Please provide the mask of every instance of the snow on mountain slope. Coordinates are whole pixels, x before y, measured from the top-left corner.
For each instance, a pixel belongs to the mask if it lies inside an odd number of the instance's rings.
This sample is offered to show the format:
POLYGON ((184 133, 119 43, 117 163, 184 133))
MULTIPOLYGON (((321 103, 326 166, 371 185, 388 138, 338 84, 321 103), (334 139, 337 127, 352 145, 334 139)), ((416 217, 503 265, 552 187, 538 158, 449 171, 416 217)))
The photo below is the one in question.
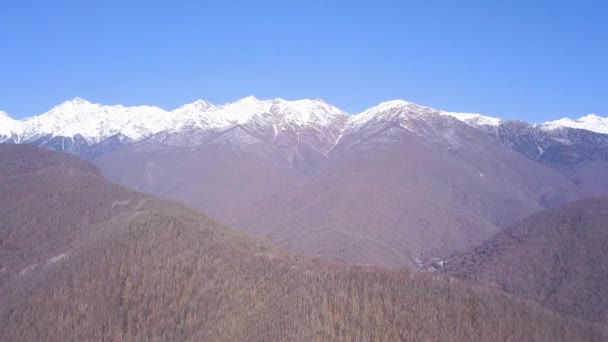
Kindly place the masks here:
POLYGON ((319 100, 305 100, 287 101, 282 99, 260 100, 252 96, 250 96, 221 106, 214 106, 204 102, 198 102, 178 108, 171 113, 178 124, 190 120, 195 127, 218 130, 228 128, 232 126, 253 123, 264 126, 281 126, 285 124, 300 127, 310 125, 319 127, 328 125, 337 117, 346 115, 344 112, 319 100))
POLYGON ((402 119, 406 119, 410 117, 419 117, 430 114, 438 114, 453 117, 471 126, 497 126, 503 121, 502 119, 469 113, 459 113, 442 111, 401 100, 393 100, 384 102, 361 113, 351 117, 350 121, 349 128, 354 129, 358 128, 369 122, 381 120, 390 120, 398 118, 402 119))
POLYGON ((229 128, 227 127, 246 123, 256 119, 259 120, 261 115, 268 112, 272 104, 272 100, 259 100, 252 96, 251 96, 217 107, 213 108, 205 113, 205 117, 213 128, 218 129, 229 128))
POLYGON ((441 114, 454 117, 459 120, 472 126, 497 126, 501 124, 504 120, 498 118, 486 116, 480 114, 468 113, 442 112, 441 114))
POLYGON ((7 113, 0 111, 0 142, 2 142, 12 137, 12 136, 21 134, 22 128, 20 122, 9 117, 7 113))
MULTIPOLYGON (((289 136, 299 137, 302 129, 321 132, 324 150, 335 144, 343 133, 359 129, 369 123, 377 123, 399 119, 406 126, 409 119, 416 118, 424 121, 428 115, 441 115, 453 117, 471 126, 477 127, 498 126, 505 120, 476 114, 442 111, 401 100, 386 101, 357 115, 350 115, 320 100, 309 99, 290 101, 280 99, 260 100, 250 96, 234 102, 216 106, 201 99, 171 111, 152 106, 140 106, 128 107, 120 105, 107 106, 88 102, 79 98, 64 102, 45 113, 19 121, 10 118, 6 113, 0 112, 0 139, 18 142, 30 142, 43 137, 63 137, 72 138, 79 135, 89 144, 95 144, 119 133, 136 141, 161 132, 182 132, 190 129, 206 131, 221 132, 238 125, 246 125, 254 131, 276 136, 282 132, 290 132, 289 136)), ((544 124, 541 128, 573 127, 608 134, 608 118, 602 118, 596 115, 589 115, 576 120, 562 119, 544 124)))
POLYGON ((203 100, 198 100, 194 102, 184 105, 172 111, 171 116, 172 123, 169 128, 170 131, 180 131, 186 128, 208 128, 210 124, 205 116, 208 111, 217 108, 212 104, 203 100))
POLYGON ((564 118, 557 120, 544 123, 542 126, 547 129, 552 129, 560 127, 565 127, 581 129, 592 131, 597 133, 608 134, 608 117, 604 118, 594 114, 590 114, 575 120, 568 118, 564 118))
POLYGON ((146 137, 163 131, 176 132, 188 128, 221 131, 236 125, 253 124, 275 130, 284 125, 299 127, 305 126, 322 127, 330 124, 334 119, 347 116, 342 111, 319 100, 306 100, 288 101, 280 99, 268 100, 260 100, 250 96, 234 102, 219 106, 200 100, 187 104, 172 111, 167 111, 157 107, 149 106, 126 107, 121 105, 107 106, 92 103, 79 98, 64 102, 45 113, 19 121, 12 119, 3 112, 0 116, 0 135, 6 138, 16 135, 18 141, 31 141, 48 135, 52 136, 73 137, 80 134, 88 143, 97 143, 116 134, 120 133, 136 141, 146 137))
POLYGON ((380 103, 379 105, 370 108, 359 114, 354 115, 349 118, 348 129, 353 130, 360 128, 368 123, 383 120, 389 120, 397 116, 405 114, 407 110, 418 106, 409 102, 401 100, 393 100, 380 103))
POLYGON ((326 103, 321 100, 312 100, 308 99, 292 101, 288 101, 281 99, 277 99, 273 101, 273 106, 269 109, 273 113, 280 113, 287 124, 295 126, 302 126, 311 125, 319 127, 327 126, 331 124, 336 120, 346 117, 347 114, 339 109, 326 103))
POLYGON ((47 112, 38 116, 28 118, 22 121, 23 133, 22 141, 34 139, 47 135, 69 137, 73 137, 79 134, 90 143, 96 143, 116 134, 121 133, 133 139, 137 140, 149 135, 166 129, 169 118, 169 113, 157 107, 148 106, 126 107, 121 105, 107 106, 91 103, 79 98, 70 101, 66 101, 47 112))

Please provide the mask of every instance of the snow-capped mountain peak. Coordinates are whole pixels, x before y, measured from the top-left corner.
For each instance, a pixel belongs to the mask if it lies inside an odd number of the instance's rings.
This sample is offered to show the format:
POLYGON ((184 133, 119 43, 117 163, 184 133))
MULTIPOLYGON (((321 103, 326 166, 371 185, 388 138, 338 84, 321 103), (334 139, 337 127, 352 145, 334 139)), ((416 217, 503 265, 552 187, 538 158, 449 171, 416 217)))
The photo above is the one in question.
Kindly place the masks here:
POLYGON ((565 127, 583 129, 591 131, 598 133, 608 134, 608 117, 604 118, 598 115, 594 114, 589 114, 587 115, 575 120, 568 118, 564 118, 557 120, 544 123, 542 126, 547 129, 552 129, 561 127, 565 127))
POLYGON ((366 110, 358 115, 367 116, 376 115, 376 114, 385 112, 397 109, 402 109, 414 105, 413 103, 398 99, 396 100, 392 100, 383 102, 377 105, 366 110))
POLYGON ((503 119, 472 113, 467 113, 445 112, 441 112, 441 114, 453 117, 463 122, 473 126, 499 126, 503 119))
POLYGON ((241 123, 247 122, 253 115, 267 113, 272 105, 272 100, 259 100, 253 96, 249 96, 238 100, 218 107, 218 112, 224 116, 229 120, 241 123))
POLYGON ((438 114, 455 118, 471 126, 498 126, 503 120, 498 118, 486 116, 480 114, 468 113, 462 113, 443 111, 438 110, 402 100, 391 100, 380 104, 352 117, 351 122, 352 127, 360 126, 366 122, 379 119, 391 119, 397 117, 401 118, 420 117, 429 114, 438 114))
POLYGON ((171 119, 171 123, 168 125, 167 129, 171 131, 178 131, 187 127, 192 128, 205 128, 208 120, 205 117, 209 111, 216 109, 217 107, 209 102, 200 99, 182 106, 172 111, 170 115, 171 119))
POLYGON ((604 120, 607 118, 602 118, 602 117, 596 114, 589 114, 587 115, 582 117, 578 120, 585 121, 591 121, 604 120))
POLYGON ((22 126, 20 122, 11 118, 6 112, 0 111, 0 142, 1 142, 13 136, 21 134, 22 130, 22 126))
POLYGON ((383 102, 360 113, 350 117, 349 122, 349 127, 352 129, 358 128, 363 126, 368 122, 380 120, 387 120, 397 116, 401 116, 408 112, 414 107, 418 107, 417 105, 403 100, 392 100, 390 101, 383 102))
POLYGON ((92 104, 92 103, 84 99, 79 97, 76 97, 71 100, 69 100, 63 103, 69 103, 75 105, 81 105, 92 104))
POLYGON ((68 137, 73 137, 79 134, 86 140, 92 143, 98 142, 113 135, 120 133, 134 139, 140 139, 165 128, 163 124, 168 118, 168 112, 156 107, 147 106, 127 107, 121 105, 109 106, 104 106, 100 104, 95 104, 80 98, 76 98, 58 105, 44 114, 26 119, 22 121, 24 140, 29 140, 48 135, 68 137))
MULTIPOLYGON (((195 120, 190 119, 196 126, 207 129, 221 129, 240 124, 255 122, 259 125, 280 125, 284 123, 297 126, 313 125, 317 126, 327 125, 337 116, 345 116, 346 114, 337 108, 319 100, 303 100, 289 101, 281 99, 261 100, 251 96, 239 100, 219 106, 209 106, 199 111, 195 120)), ((185 110, 185 106, 179 108, 173 112, 173 116, 183 116, 185 110)))
POLYGON ((187 109, 191 111, 195 110, 198 111, 205 111, 211 108, 216 107, 213 104, 207 101, 200 99, 199 99, 191 103, 187 104, 186 104, 178 108, 187 109))
POLYGON ((281 116, 279 119, 290 125, 299 126, 312 125, 317 127, 330 125, 333 122, 342 118, 346 118, 346 113, 339 109, 320 100, 303 99, 303 100, 288 101, 281 99, 274 99, 270 112, 281 116))
MULTIPOLYGON (((292 132, 308 127, 320 132, 330 132, 329 136, 339 136, 344 130, 359 129, 367 124, 393 120, 408 121, 412 119, 426 121, 428 115, 441 115, 453 117, 471 126, 496 126, 502 123, 502 119, 475 114, 442 111, 401 100, 395 100, 384 102, 359 114, 349 115, 337 108, 318 99, 307 99, 291 101, 278 98, 269 100, 260 100, 252 96, 218 106, 203 100, 198 100, 180 107, 172 111, 166 111, 158 107, 148 106, 134 106, 130 107, 119 105, 108 106, 77 98, 62 103, 43 114, 22 120, 14 120, 5 113, 0 112, 0 138, 17 142, 32 142, 41 138, 56 137, 73 138, 78 135, 89 144, 94 144, 120 133, 128 138, 136 141, 163 131, 178 132, 187 129, 221 132, 237 125, 247 125, 263 134, 285 130, 292 132)), ((560 127, 573 127, 608 134, 608 119, 592 114, 576 120, 566 118, 540 125, 545 129, 560 127)))

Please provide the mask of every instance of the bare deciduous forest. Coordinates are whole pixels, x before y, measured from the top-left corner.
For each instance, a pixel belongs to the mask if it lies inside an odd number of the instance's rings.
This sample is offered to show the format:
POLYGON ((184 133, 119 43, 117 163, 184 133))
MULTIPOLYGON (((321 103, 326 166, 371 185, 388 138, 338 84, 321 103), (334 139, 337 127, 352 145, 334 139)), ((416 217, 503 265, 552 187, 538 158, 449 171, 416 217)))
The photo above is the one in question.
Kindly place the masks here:
POLYGON ((537 302, 548 308, 564 314, 584 319, 608 324, 608 249, 608 197, 584 199, 539 212, 504 230, 471 251, 457 256, 447 263, 444 272, 469 281, 485 284, 503 290, 516 296, 537 302))
POLYGON ((0 279, 0 335, 7 341, 49 340, 56 341, 106 340, 111 341, 173 340, 214 341, 356 340, 379 341, 412 340, 423 341, 603 341, 608 337, 605 327, 556 314, 534 303, 516 299, 500 291, 471 286, 448 277, 387 270, 374 267, 351 266, 291 256, 266 242, 226 228, 201 214, 178 203, 157 199, 124 189, 105 180, 92 165, 71 156, 52 152, 25 145, 0 145, 0 279))

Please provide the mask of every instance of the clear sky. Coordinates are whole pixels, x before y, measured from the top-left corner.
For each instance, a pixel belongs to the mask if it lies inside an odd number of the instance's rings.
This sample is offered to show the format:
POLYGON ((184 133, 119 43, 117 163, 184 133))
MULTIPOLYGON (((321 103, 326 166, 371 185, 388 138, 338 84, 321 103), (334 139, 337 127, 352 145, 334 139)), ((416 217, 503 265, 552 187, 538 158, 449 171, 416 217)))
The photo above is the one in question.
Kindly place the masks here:
POLYGON ((221 104, 250 95, 263 99, 279 97, 287 99, 320 98, 353 114, 380 102, 397 98, 445 110, 473 112, 537 122, 566 116, 577 117, 590 113, 608 116, 608 1, 379 1, 127 1, 34 1, 0 1, 0 108, 17 118, 39 114, 64 101, 76 97, 106 104, 148 104, 170 109, 200 98, 221 104))

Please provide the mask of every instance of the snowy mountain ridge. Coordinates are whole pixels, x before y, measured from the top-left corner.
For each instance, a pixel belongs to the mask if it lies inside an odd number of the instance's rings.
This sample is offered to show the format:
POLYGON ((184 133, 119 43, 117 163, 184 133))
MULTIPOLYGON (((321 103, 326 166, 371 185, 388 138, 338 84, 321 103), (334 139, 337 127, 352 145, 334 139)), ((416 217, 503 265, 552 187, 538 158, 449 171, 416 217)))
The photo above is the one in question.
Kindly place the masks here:
POLYGON ((237 101, 219 106, 200 100, 180 107, 172 111, 167 111, 158 107, 148 106, 139 106, 127 107, 120 105, 107 106, 99 104, 95 104, 79 98, 64 102, 43 114, 19 120, 12 119, 4 112, 0 112, 0 142, 12 138, 17 142, 27 142, 46 136, 74 137, 80 134, 88 143, 97 143, 107 138, 120 133, 136 141, 163 131, 175 132, 187 128, 194 128, 206 130, 222 130, 237 125, 252 123, 274 127, 279 130, 282 126, 300 127, 304 126, 321 127, 330 125, 332 121, 347 117, 346 113, 320 100, 304 100, 288 101, 280 99, 268 100, 259 100, 254 97, 247 97, 237 101))
POLYGON ((0 111, 0 141, 2 141, 4 137, 9 138, 12 136, 19 136, 22 132, 21 122, 13 119, 9 117, 7 113, 0 111))
POLYGON ((484 125, 493 126, 497 126, 503 121, 502 119, 470 113, 462 113, 443 111, 401 100, 393 100, 381 103, 359 114, 351 116, 349 122, 351 127, 359 127, 370 121, 382 119, 385 120, 390 120, 398 118, 406 118, 430 114, 431 113, 453 117, 463 122, 473 126, 479 126, 484 125))
MULTIPOLYGON (((359 114, 351 115, 320 100, 307 99, 291 101, 281 99, 263 100, 250 96, 234 102, 217 106, 201 99, 170 111, 153 106, 131 106, 114 105, 108 106, 94 103, 78 98, 65 102, 40 115, 18 120, 13 119, 4 112, 0 112, 0 141, 28 142, 44 137, 65 137, 72 138, 78 135, 90 144, 95 144, 119 133, 136 141, 160 132, 177 132, 187 129, 197 129, 209 131, 221 131, 237 125, 251 124, 260 127, 270 127, 276 132, 287 129, 311 128, 319 131, 338 122, 345 123, 340 129, 357 129, 369 122, 416 117, 432 113, 453 117, 472 126, 498 126, 505 120, 476 114, 441 111, 402 100, 396 100, 384 102, 359 114)), ((591 114, 576 120, 566 118, 543 124, 545 128, 565 127, 578 128, 608 134, 608 119, 591 114)))
POLYGON ((598 133, 608 134, 608 117, 606 118, 601 117, 595 114, 590 114, 577 119, 564 118, 557 120, 544 123, 544 127, 549 129, 561 127, 565 127, 581 129, 592 131, 598 133))

